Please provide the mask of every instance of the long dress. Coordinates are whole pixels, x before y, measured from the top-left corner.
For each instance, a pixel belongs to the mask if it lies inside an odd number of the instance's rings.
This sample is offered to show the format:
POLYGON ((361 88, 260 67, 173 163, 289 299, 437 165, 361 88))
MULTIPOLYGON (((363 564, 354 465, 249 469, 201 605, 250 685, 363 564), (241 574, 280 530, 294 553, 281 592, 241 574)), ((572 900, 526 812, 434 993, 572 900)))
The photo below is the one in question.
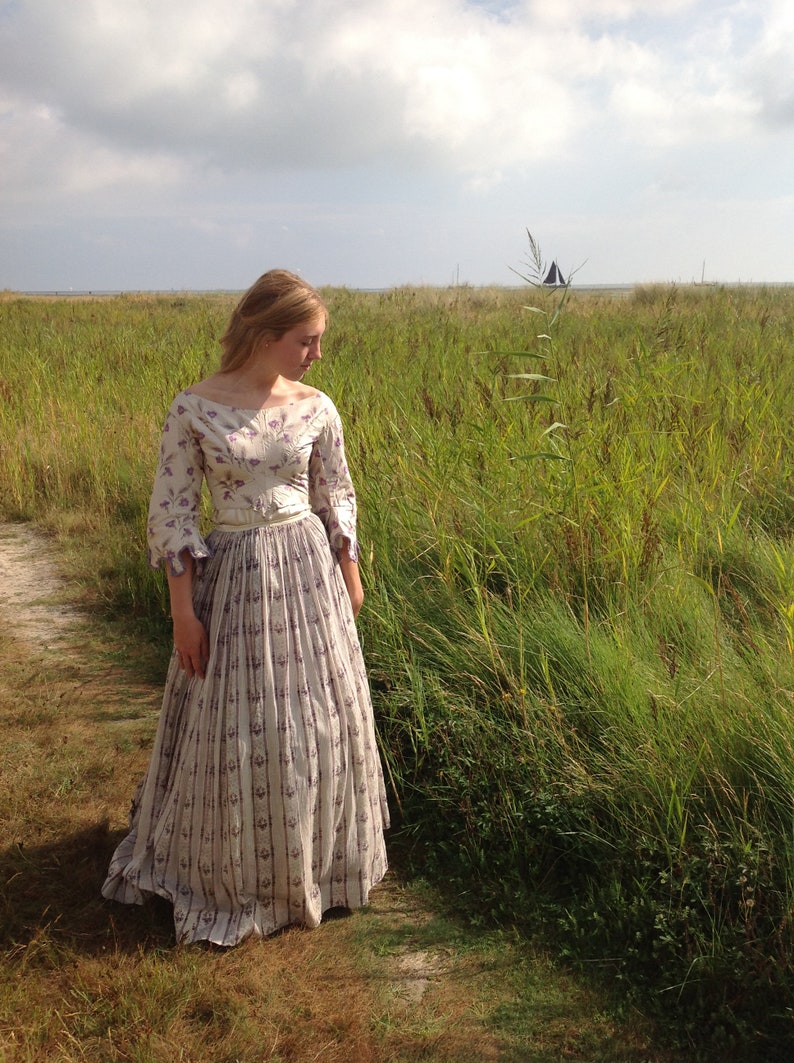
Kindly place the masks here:
POLYGON ((291 923, 314 927, 330 907, 361 907, 387 868, 384 838, 388 812, 366 675, 352 611, 336 553, 344 543, 357 559, 355 496, 347 467, 340 418, 331 400, 321 392, 278 407, 252 410, 230 407, 184 391, 174 399, 166 419, 149 516, 148 536, 150 564, 167 563, 176 575, 185 569, 180 553, 187 549, 196 560, 192 593, 196 612, 209 634, 209 659, 204 679, 188 677, 171 655, 160 720, 148 769, 133 798, 129 832, 114 853, 102 891, 105 897, 137 905, 158 894, 173 903, 177 940, 233 945, 251 935, 265 936, 291 923), (204 539, 198 526, 203 479, 209 487, 215 528, 204 539))

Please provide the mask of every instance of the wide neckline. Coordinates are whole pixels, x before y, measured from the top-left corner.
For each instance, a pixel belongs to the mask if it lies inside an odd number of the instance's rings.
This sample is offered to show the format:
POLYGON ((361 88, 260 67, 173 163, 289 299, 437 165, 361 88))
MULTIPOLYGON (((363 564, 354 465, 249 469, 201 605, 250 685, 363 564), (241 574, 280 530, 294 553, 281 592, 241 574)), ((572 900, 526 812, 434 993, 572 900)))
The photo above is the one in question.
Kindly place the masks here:
POLYGON ((269 406, 255 407, 247 407, 225 403, 221 401, 207 398, 188 389, 184 389, 183 394, 208 406, 218 406, 231 411, 257 414, 287 408, 305 402, 321 398, 323 393, 317 390, 313 394, 291 400, 287 402, 274 404, 269 406))

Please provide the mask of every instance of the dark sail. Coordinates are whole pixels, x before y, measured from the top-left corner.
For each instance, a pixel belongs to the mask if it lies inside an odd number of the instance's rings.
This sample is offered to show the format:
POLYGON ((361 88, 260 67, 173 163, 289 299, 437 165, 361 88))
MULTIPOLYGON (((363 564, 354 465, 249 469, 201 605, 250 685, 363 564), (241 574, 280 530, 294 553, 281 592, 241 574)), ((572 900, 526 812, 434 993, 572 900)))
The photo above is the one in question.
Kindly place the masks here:
POLYGON ((546 276, 543 281, 543 285, 558 286, 565 286, 565 281, 555 261, 551 265, 546 276))

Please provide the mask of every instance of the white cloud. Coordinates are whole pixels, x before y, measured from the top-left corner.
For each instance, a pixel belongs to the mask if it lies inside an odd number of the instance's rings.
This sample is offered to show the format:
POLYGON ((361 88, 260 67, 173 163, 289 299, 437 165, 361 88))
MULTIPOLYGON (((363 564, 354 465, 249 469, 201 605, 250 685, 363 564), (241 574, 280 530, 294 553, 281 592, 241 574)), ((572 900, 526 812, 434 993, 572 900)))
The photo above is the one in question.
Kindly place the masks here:
POLYGON ((88 196, 95 210, 102 207, 101 194, 114 195, 136 190, 138 195, 177 187, 185 180, 185 166, 181 160, 164 152, 136 151, 117 146, 83 130, 71 128, 51 105, 7 96, 0 104, 0 184, 3 189, 3 207, 12 219, 19 211, 29 207, 35 211, 44 202, 71 200, 88 196))
POLYGON ((757 40, 748 53, 743 72, 757 99, 761 116, 773 127, 794 127, 794 8, 788 0, 770 0, 764 7, 764 20, 757 40))
POLYGON ((721 84, 719 43, 709 56, 705 35, 695 58, 658 50, 654 40, 682 13, 693 38, 704 20, 711 26, 715 17, 693 0, 580 0, 504 5, 466 3, 462 0, 236 0, 97 0, 89 5, 68 5, 59 0, 41 0, 14 6, 0 23, 4 78, 15 93, 50 109, 76 134, 94 136, 122 151, 181 155, 227 168, 337 165, 384 159, 393 165, 446 167, 470 178, 485 180, 515 165, 528 165, 560 153, 587 124, 610 121, 585 99, 589 93, 614 110, 613 118, 661 144, 705 133, 713 119, 724 125, 724 115, 749 116, 753 108, 736 84, 721 84), (626 35, 633 22, 642 21, 641 40, 626 35))

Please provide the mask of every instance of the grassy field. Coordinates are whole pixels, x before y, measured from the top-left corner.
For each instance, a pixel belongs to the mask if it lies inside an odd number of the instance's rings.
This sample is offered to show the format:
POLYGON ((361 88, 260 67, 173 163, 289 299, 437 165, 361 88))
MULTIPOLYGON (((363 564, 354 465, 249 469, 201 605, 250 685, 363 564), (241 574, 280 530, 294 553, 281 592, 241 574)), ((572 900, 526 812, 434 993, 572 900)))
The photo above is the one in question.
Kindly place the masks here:
MULTIPOLYGON (((784 1059, 793 1046, 794 739, 794 500, 790 448, 794 427, 794 293, 786 289, 647 288, 624 297, 573 292, 559 314, 559 293, 525 290, 401 289, 385 293, 327 292, 332 324, 311 382, 329 392, 342 410, 360 502, 367 601, 360 621, 397 825, 391 847, 402 868, 443 884, 449 898, 483 927, 510 926, 617 985, 625 1000, 655 1012, 680 1038, 711 1058, 784 1059)), ((158 668, 168 636, 164 582, 145 565, 144 522, 160 426, 172 394, 212 369, 230 299, 208 296, 49 301, 6 298, 0 305, 0 513, 7 520, 33 520, 49 533, 72 575, 109 618, 125 619, 158 668)))

